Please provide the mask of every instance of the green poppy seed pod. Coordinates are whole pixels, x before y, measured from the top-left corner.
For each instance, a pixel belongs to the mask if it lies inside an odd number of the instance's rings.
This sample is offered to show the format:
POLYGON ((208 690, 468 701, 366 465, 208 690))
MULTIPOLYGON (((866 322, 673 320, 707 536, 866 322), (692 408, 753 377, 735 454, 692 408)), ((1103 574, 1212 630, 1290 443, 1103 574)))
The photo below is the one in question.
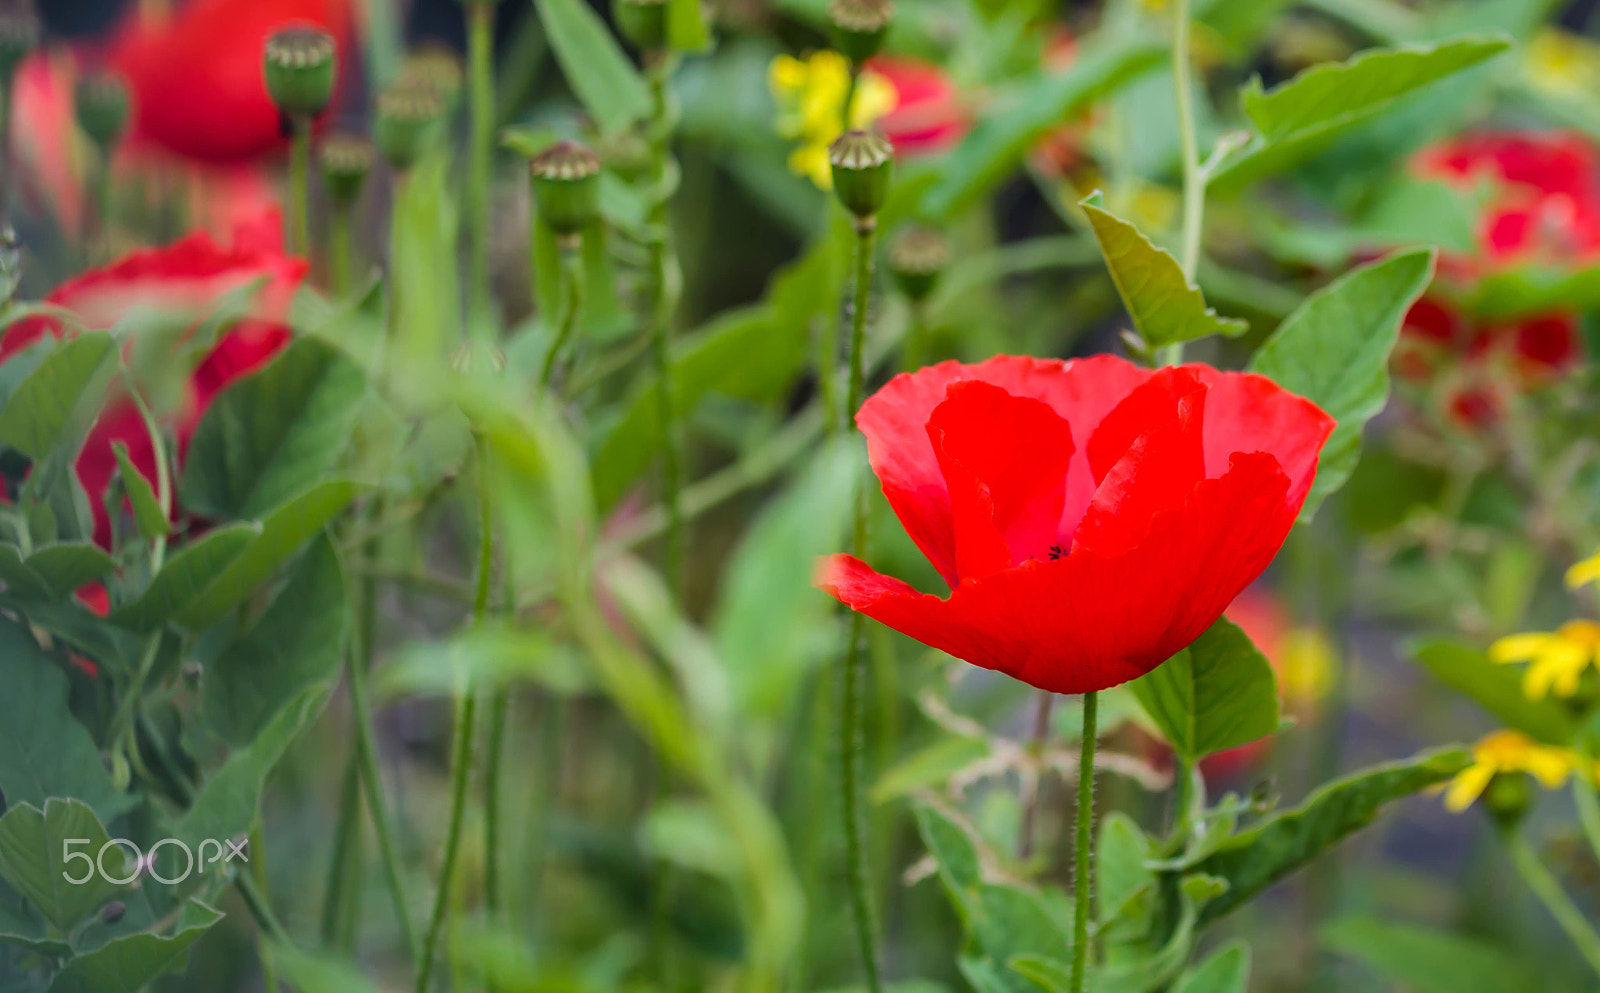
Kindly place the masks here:
POLYGON ((880 50, 893 18, 894 10, 892 0, 832 0, 828 8, 830 38, 836 50, 858 65, 875 55, 880 50))
POLYGON ((129 119, 131 98, 127 87, 120 77, 111 73, 93 73, 80 78, 76 84, 74 94, 75 112, 79 126, 95 145, 104 153, 109 153, 122 135, 129 119))
POLYGON ((326 137, 320 145, 319 158, 325 186, 332 201, 341 208, 347 208, 355 203, 371 170, 376 154, 372 143, 364 137, 343 133, 336 133, 326 137))
POLYGON ((620 33, 640 51, 657 51, 666 44, 668 3, 664 0, 613 0, 611 11, 613 18, 620 33))
POLYGON ((1534 789, 1530 775, 1520 772, 1502 772, 1494 775, 1484 792, 1482 800, 1491 817, 1503 827, 1513 827, 1521 820, 1531 806, 1534 798, 1534 789))
POLYGON ((433 90, 441 99, 447 115, 459 106, 464 87, 464 68, 461 59, 455 51, 442 44, 427 44, 408 54, 401 66, 396 88, 425 88, 433 90))
POLYGON ((444 105, 439 95, 430 88, 415 85, 395 88, 379 96, 373 126, 373 137, 378 150, 390 167, 396 170, 405 170, 415 163, 434 141, 443 115, 444 105))
POLYGON ((269 95, 283 113, 294 116, 313 116, 325 110, 332 98, 335 83, 337 59, 334 38, 327 32, 314 26, 298 25, 279 30, 267 40, 264 55, 264 76, 269 95))
POLYGON ((18 66, 38 45, 40 38, 40 24, 29 3, 0 8, 0 81, 10 82, 18 66))
POLYGON ((889 141, 879 132, 867 130, 852 130, 844 133, 828 148, 834 191, 840 202, 859 220, 873 218, 886 200, 893 167, 893 150, 889 141))
POLYGON ((915 303, 924 300, 934 288, 940 275, 949 263, 950 249, 948 241, 942 233, 932 228, 921 226, 913 226, 902 231, 890 243, 887 254, 887 263, 890 274, 905 295, 915 303))
POLYGON ((539 215, 549 227, 559 235, 568 236, 576 234, 598 215, 598 196, 600 160, 590 149, 573 141, 558 141, 529 161, 534 197, 539 215))

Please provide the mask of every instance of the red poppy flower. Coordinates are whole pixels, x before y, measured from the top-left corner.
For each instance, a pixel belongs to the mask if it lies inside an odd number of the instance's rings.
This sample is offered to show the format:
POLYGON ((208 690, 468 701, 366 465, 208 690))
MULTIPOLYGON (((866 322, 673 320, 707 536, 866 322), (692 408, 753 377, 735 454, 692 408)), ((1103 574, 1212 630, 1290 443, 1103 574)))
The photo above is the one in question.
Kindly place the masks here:
POLYGON ((250 159, 276 149, 284 142, 279 113, 266 91, 261 58, 266 41, 276 30, 293 23, 314 24, 330 32, 344 51, 352 38, 351 0, 191 0, 167 18, 134 17, 110 46, 109 61, 128 81, 133 97, 135 118, 131 141, 146 141, 186 158, 214 162, 250 159))
MULTIPOLYGON (((259 280, 265 281, 250 315, 233 326, 198 364, 169 420, 177 439, 180 463, 199 420, 216 395, 234 381, 260 368, 282 348, 290 336, 282 321, 292 296, 307 274, 307 261, 282 254, 280 216, 275 210, 236 230, 232 246, 221 246, 205 233, 193 234, 166 247, 135 252, 106 267, 85 273, 55 289, 45 301, 73 311, 90 331, 108 329, 133 308, 202 315, 220 296, 259 280)), ((104 495, 117 469, 112 443, 124 442, 136 467, 153 483, 156 474, 152 443, 136 407, 125 397, 109 401, 87 438, 75 466, 95 517, 95 540, 104 547, 110 544, 110 522, 104 508, 104 495)), ((0 363, 47 334, 60 337, 62 326, 52 319, 35 318, 16 323, 0 337, 0 363)))
POLYGON ((1320 409, 1257 375, 1221 372, 1199 364, 1148 371, 1111 355, 1063 362, 1002 355, 971 367, 952 361, 895 378, 866 402, 856 416, 885 496, 910 536, 953 589, 948 598, 924 594, 846 554, 824 559, 817 584, 849 606, 951 655, 1049 691, 1074 694, 1106 688, 1142 675, 1197 638, 1271 561, 1294 522, 1315 475, 1318 454, 1335 422, 1320 409))
POLYGON ((958 141, 971 126, 971 120, 961 102, 958 89, 939 65, 905 56, 881 55, 870 60, 866 67, 893 87, 896 100, 893 108, 875 122, 901 155, 927 154, 941 151, 958 141))

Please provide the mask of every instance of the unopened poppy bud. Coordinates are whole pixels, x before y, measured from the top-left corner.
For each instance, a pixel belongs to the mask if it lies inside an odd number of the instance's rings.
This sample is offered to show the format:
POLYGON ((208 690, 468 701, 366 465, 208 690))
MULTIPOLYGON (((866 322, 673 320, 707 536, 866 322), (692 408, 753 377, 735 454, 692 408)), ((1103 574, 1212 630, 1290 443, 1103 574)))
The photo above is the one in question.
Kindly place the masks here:
POLYGON ((534 197, 539 215, 547 225, 559 235, 575 235, 598 214, 599 158, 585 146, 571 141, 559 141, 530 160, 534 197))
POLYGON ((667 35, 667 15, 668 5, 666 0, 612 0, 612 16, 620 33, 637 48, 643 51, 654 51, 665 46, 667 35))
POLYGON ((893 0, 833 0, 828 9, 830 38, 836 50, 858 65, 875 55, 880 50, 894 15, 893 0))
POLYGON ((120 77, 110 73, 94 73, 80 78, 75 87, 74 96, 77 121, 84 132, 102 152, 108 152, 114 147, 124 131, 129 117, 130 99, 129 91, 120 77))
POLYGON ((333 203, 342 208, 347 208, 357 200, 373 164, 375 153, 372 143, 363 137, 351 134, 333 134, 324 139, 318 152, 325 186, 333 203))
POLYGON ((863 220, 874 217, 886 199, 893 166, 893 150, 889 141, 879 132, 866 130, 852 130, 844 133, 829 147, 829 158, 835 194, 843 205, 857 218, 863 220))
POLYGON ((326 109, 332 98, 336 73, 336 47, 333 37, 322 29, 307 25, 298 25, 283 29, 272 35, 266 43, 264 58, 264 76, 269 95, 283 113, 296 116, 314 116, 326 109))
POLYGON ((905 295, 914 302, 920 302, 930 294, 949 261, 949 243, 942 233, 929 227, 915 226, 903 231, 893 239, 888 248, 887 261, 890 274, 905 295))
POLYGON ((1520 821, 1532 804, 1534 796, 1530 775, 1522 772, 1500 772, 1493 776, 1483 795, 1483 803, 1493 819, 1503 827, 1512 827, 1520 821))
POLYGON ((38 45, 40 37, 39 22, 30 5, 24 3, 0 10, 0 81, 10 82, 18 66, 38 45))
POLYGON ((433 142, 444 107, 439 94, 426 87, 413 85, 395 88, 379 96, 373 127, 373 137, 379 151, 392 168, 402 171, 414 164, 433 142))

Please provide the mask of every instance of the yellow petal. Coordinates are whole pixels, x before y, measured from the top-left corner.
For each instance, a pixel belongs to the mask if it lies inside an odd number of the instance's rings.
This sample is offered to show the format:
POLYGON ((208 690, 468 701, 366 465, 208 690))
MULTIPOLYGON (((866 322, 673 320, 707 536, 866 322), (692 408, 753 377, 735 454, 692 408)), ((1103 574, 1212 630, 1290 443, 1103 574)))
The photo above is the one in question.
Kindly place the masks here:
POLYGON ((1467 809, 1486 789, 1495 772, 1491 767, 1481 764, 1475 764, 1462 771, 1451 782, 1445 793, 1444 802, 1446 809, 1454 813, 1459 813, 1467 809))
POLYGON ((1563 784, 1576 763, 1576 755, 1565 749, 1539 746, 1530 750, 1523 763, 1525 770, 1530 773, 1547 789, 1555 789, 1563 784))
POLYGON ((1498 663, 1509 663, 1526 661, 1541 653, 1556 636, 1547 632, 1534 632, 1509 635, 1499 639, 1490 645, 1488 655, 1491 660, 1498 663))
POLYGON ((1565 582, 1568 587, 1575 589, 1600 578, 1600 551, 1595 554, 1577 563, 1568 569, 1565 575, 1565 582))
POLYGON ((1553 639, 1533 661, 1524 677, 1524 693, 1531 699, 1543 699, 1553 685, 1558 696, 1568 697, 1576 693, 1582 671, 1587 665, 1591 653, 1586 646, 1559 639, 1553 639))

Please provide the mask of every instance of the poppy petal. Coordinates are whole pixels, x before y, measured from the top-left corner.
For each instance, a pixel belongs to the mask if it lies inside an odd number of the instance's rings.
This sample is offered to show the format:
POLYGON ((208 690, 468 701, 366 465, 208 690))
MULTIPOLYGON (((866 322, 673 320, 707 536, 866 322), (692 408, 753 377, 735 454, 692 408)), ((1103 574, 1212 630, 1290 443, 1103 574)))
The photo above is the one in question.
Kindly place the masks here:
POLYGON ((1208 388, 1205 412, 1205 452, 1206 476, 1216 478, 1229 468, 1231 456, 1239 452, 1265 452, 1273 455, 1289 480, 1289 499, 1297 514, 1315 478, 1319 452, 1336 425, 1336 421, 1313 402, 1283 389, 1267 377, 1251 373, 1220 372, 1204 365, 1188 366, 1208 388))

